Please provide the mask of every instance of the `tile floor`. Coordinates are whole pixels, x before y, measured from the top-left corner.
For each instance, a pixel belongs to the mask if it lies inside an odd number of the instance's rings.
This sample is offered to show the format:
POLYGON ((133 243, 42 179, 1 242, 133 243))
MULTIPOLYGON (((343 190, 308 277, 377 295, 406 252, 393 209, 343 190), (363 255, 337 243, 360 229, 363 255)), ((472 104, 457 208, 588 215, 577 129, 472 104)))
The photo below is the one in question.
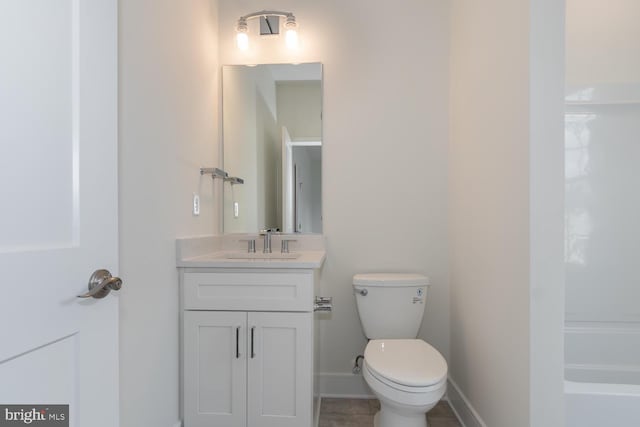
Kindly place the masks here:
MULTIPOLYGON (((372 427, 374 414, 379 410, 379 402, 375 399, 342 399, 322 398, 319 427, 372 427)), ((445 401, 440 401, 427 415, 428 427, 460 427, 461 425, 456 418, 449 404, 445 401)))

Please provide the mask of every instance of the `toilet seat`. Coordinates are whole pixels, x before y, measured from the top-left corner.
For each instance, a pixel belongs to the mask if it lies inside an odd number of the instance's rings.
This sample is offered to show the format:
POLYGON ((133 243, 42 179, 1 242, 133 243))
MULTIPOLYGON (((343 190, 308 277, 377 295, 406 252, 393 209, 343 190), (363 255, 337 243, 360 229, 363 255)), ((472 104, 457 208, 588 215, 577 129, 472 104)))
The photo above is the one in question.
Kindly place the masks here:
POLYGON ((401 391, 417 393, 427 392, 435 388, 441 387, 446 380, 448 367, 446 361, 438 351, 423 340, 417 339, 382 339, 370 341, 365 350, 365 364, 372 376, 389 386, 401 391))
MULTIPOLYGON (((404 416, 420 414, 423 418, 425 413, 434 406, 442 397, 446 393, 447 383, 446 377, 439 383, 426 387, 412 387, 402 386, 377 376, 373 372, 369 367, 365 360, 362 371, 365 381, 373 393, 381 401, 381 408, 387 408, 387 412, 392 408, 391 412, 396 412, 404 416)), ((398 423, 389 423, 384 427, 395 427, 404 426, 404 424, 398 423)), ((422 422, 415 425, 422 427, 422 422)))

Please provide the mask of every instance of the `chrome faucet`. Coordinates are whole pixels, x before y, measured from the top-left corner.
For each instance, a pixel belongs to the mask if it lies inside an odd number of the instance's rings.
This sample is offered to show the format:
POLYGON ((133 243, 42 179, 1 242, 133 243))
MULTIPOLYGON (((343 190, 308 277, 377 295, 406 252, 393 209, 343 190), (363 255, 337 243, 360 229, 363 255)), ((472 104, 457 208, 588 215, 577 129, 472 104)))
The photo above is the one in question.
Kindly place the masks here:
POLYGON ((279 230, 276 228, 267 228, 265 229, 260 231, 260 235, 262 235, 264 239, 263 242, 263 253, 272 253, 271 244, 271 239, 272 233, 276 232, 279 230))

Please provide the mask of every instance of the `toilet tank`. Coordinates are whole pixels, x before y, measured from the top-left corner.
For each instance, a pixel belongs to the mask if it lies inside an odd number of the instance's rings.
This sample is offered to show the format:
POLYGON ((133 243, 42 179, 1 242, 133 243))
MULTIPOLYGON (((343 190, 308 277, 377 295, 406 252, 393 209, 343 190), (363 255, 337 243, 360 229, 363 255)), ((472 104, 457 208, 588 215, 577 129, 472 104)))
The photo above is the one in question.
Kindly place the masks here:
POLYGON ((353 277, 353 284, 358 312, 366 337, 370 339, 411 339, 416 338, 420 327, 424 312, 429 281, 426 276, 418 274, 384 273, 376 273, 374 274, 358 274, 353 277))

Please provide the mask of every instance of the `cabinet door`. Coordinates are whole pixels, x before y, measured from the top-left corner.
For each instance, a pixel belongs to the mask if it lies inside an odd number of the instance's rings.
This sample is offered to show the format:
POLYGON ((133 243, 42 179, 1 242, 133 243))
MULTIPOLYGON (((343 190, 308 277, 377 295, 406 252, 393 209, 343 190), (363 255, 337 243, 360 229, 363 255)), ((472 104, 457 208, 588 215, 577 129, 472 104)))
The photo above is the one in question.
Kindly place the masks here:
POLYGON ((185 427, 246 427, 246 341, 247 333, 246 312, 184 311, 184 341, 183 345, 184 363, 184 415, 185 427))
POLYGON ((249 339, 248 346, 248 427, 310 427, 312 422, 312 327, 312 313, 303 313, 251 312, 248 316, 249 339))

